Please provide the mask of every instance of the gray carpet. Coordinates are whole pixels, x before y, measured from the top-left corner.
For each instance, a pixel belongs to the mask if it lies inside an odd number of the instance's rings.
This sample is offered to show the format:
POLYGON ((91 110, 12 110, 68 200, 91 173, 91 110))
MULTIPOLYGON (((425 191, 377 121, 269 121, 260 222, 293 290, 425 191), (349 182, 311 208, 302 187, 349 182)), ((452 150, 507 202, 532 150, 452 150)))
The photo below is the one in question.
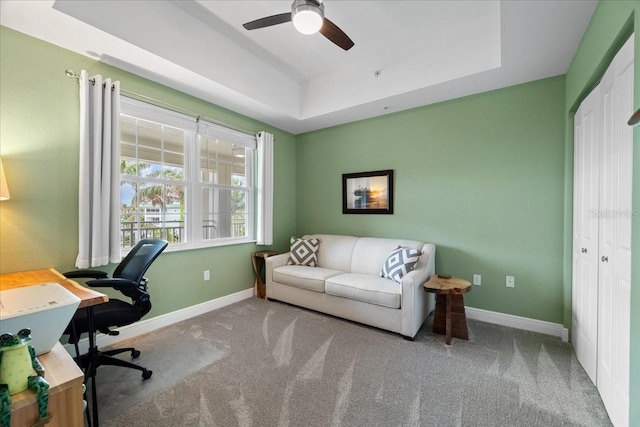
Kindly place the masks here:
POLYGON ((397 335, 277 302, 249 299, 135 339, 130 342, 144 352, 138 361, 155 372, 150 380, 142 381, 138 373, 122 368, 100 367, 98 381, 101 423, 105 426, 524 426, 606 426, 611 425, 597 391, 575 358, 570 345, 554 337, 469 320, 470 341, 453 339, 451 347, 445 345, 443 336, 432 334, 430 317, 412 343, 397 335))
MULTIPOLYGON (((115 347, 124 347, 133 346, 141 352, 141 356, 132 362, 144 366, 153 371, 152 379, 142 382, 141 372, 112 366, 101 366, 97 373, 99 412, 100 419, 112 419, 122 414, 124 408, 130 408, 165 390, 195 373, 217 361, 224 356, 224 352, 202 341, 195 339, 193 335, 183 333, 180 328, 185 325, 181 324, 165 328, 137 339, 123 342, 115 347)), ((124 353, 119 357, 125 360, 131 360, 128 353, 124 353)))

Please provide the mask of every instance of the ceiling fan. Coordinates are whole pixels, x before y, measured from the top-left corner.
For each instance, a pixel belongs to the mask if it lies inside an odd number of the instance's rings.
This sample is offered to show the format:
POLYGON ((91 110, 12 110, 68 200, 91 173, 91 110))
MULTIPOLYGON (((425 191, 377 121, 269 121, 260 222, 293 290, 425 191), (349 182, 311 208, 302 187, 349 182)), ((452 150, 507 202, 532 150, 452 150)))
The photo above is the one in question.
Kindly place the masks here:
POLYGON ((291 12, 274 15, 259 19, 243 24, 244 28, 248 30, 252 30, 271 26, 293 21, 294 26, 301 34, 313 34, 319 32, 332 42, 343 49, 348 50, 354 46, 354 42, 337 26, 334 23, 324 16, 324 5, 321 0, 294 0, 291 7, 291 12))

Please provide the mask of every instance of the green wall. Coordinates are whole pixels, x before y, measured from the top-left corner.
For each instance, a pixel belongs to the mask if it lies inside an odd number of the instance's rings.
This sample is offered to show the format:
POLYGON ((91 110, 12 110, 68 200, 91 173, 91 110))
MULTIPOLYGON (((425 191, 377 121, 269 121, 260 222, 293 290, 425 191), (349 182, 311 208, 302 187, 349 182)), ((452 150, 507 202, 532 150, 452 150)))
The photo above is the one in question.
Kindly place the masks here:
MULTIPOLYGON (((276 246, 285 247, 295 230, 295 136, 142 78, 4 27, 0 27, 0 150, 12 198, 0 203, 0 273, 52 267, 62 271, 73 270, 77 253, 78 171, 79 110, 77 82, 65 76, 64 69, 87 70, 90 75, 103 74, 121 82, 121 87, 252 132, 267 130, 275 134, 275 161, 274 240, 276 246)), ((154 307, 150 317, 176 310, 249 288, 254 284, 249 254, 257 248, 255 244, 236 245, 179 252, 164 252, 148 272, 154 307), (206 269, 211 270, 211 280, 204 283, 202 273, 206 269)))
MULTIPOLYGON (((568 71, 566 77, 566 88, 565 113, 567 121, 566 132, 566 145, 567 159, 572 158, 573 136, 573 115, 579 104, 598 82, 617 51, 634 31, 635 62, 634 97, 635 108, 640 108, 640 1, 600 1, 568 71)), ((630 426, 640 426, 640 349, 640 220, 634 218, 632 226, 632 257, 630 367, 630 426)), ((571 186, 567 184, 565 244, 565 266, 564 293, 570 297, 571 289, 571 224, 570 217, 571 211, 570 202, 571 186)), ((640 126, 634 129, 633 188, 633 213, 640 213, 640 126)), ((567 161, 567 183, 571 182, 572 164, 567 161)), ((565 308, 570 317, 570 304, 565 308)))
MULTIPOLYGON (((625 38, 640 26, 640 4, 636 1, 600 1, 567 75, 295 136, 131 74, 0 26, 0 149, 13 199, 0 203, 0 273, 47 267, 72 270, 77 250, 77 182, 78 130, 77 84, 63 74, 66 68, 100 73, 122 81, 122 88, 194 111, 244 129, 272 131, 276 136, 275 217, 275 249, 286 251, 289 235, 315 232, 414 238, 437 243, 437 270, 469 278, 482 273, 483 283, 464 298, 469 306, 571 325, 571 254, 573 110, 596 83, 625 38), (341 173, 394 168, 395 172, 395 215, 341 215, 341 173), (516 276, 516 288, 507 290, 503 282, 505 274, 516 276)), ((248 258, 255 245, 247 244, 163 254, 150 271, 154 304, 152 315, 159 315, 250 287, 253 280, 248 258), (201 276, 204 269, 212 270, 212 281, 203 283, 201 276)), ((640 423, 640 371, 640 227, 634 221, 631 305, 631 426, 640 423)), ((640 148, 634 150, 634 212, 640 212, 640 148)), ((636 30, 635 105, 640 106, 640 34, 636 30)), ((640 127, 634 131, 635 147, 640 147, 640 127)))
POLYGON ((436 271, 471 279, 473 274, 482 274, 482 284, 465 297, 465 305, 558 323, 563 321, 562 260, 564 157, 564 76, 544 80, 313 132, 298 136, 297 159, 298 233, 331 233, 416 239, 437 244, 436 271), (394 215, 342 215, 342 173, 394 169, 395 198, 394 215), (515 288, 505 288, 505 275, 516 276, 515 288))

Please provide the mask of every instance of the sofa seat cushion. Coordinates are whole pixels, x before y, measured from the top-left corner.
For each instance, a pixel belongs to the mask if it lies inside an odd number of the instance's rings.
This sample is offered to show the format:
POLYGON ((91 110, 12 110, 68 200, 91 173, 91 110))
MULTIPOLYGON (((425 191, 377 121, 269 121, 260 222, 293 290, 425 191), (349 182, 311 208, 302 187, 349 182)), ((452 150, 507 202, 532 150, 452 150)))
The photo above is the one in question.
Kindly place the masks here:
POLYGON ((395 281, 373 275, 367 274, 344 273, 327 279, 325 286, 325 293, 332 295, 346 298, 372 304, 399 309, 401 306, 401 286, 395 281))
POLYGON ((285 265, 277 268, 273 270, 273 281, 287 285, 300 288, 318 292, 325 292, 325 281, 329 278, 343 273, 343 272, 326 268, 297 265, 285 265))

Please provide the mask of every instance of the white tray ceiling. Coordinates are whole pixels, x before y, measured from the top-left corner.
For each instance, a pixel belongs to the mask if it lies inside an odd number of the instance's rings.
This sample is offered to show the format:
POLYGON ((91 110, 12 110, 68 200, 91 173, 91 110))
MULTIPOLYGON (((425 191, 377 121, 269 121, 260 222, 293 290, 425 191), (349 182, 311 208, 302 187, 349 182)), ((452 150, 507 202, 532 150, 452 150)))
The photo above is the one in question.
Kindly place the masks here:
POLYGON ((247 32, 241 24, 258 18, 289 11, 291 1, 136 1, 80 1, 76 0, 4 1, 0 2, 0 23, 6 26, 161 83, 296 134, 317 129, 562 74, 566 72, 596 5, 596 1, 325 1, 325 15, 349 35, 356 44, 350 51, 343 51, 319 34, 307 36, 300 34, 289 23, 247 32))

